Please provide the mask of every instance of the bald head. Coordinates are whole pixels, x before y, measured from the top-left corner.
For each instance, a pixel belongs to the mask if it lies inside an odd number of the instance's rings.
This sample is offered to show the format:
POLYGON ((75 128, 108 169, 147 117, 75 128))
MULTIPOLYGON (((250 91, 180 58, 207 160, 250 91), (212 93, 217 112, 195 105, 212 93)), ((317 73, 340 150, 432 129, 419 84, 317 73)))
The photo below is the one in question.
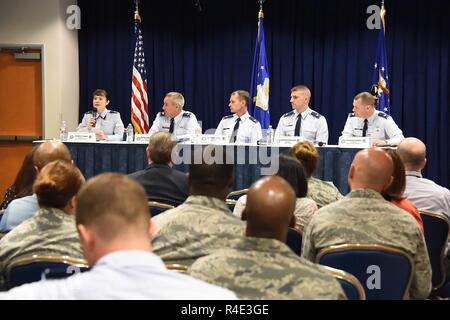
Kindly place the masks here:
POLYGON ((424 143, 420 140, 416 138, 410 137, 405 139, 398 145, 397 152, 403 162, 405 166, 405 171, 421 171, 425 167, 426 163, 426 147, 424 143))
POLYGON ((381 149, 377 148, 371 148, 369 149, 361 150, 356 155, 351 165, 348 178, 349 185, 352 190, 361 188, 374 190, 380 193, 386 189, 392 183, 393 167, 393 162, 389 155, 381 149))
POLYGON ((69 150, 66 145, 58 141, 52 141, 48 140, 38 146, 33 156, 33 162, 35 167, 40 170, 46 165, 51 162, 59 160, 67 161, 71 162, 71 155, 69 150))
POLYGON ((246 207, 243 213, 243 218, 247 220, 247 226, 246 235, 252 237, 277 239, 283 242, 285 242, 289 225, 293 216, 296 200, 296 196, 294 191, 290 185, 282 178, 278 176, 269 176, 261 179, 254 183, 250 188, 247 195, 247 202, 246 207))

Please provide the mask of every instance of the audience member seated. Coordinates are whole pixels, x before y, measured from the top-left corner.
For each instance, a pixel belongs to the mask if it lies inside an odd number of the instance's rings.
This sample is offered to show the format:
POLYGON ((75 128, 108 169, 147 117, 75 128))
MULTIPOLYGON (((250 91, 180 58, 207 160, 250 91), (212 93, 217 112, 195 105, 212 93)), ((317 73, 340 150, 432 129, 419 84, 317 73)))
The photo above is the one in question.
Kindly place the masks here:
POLYGON ((76 223, 85 257, 93 269, 62 280, 42 281, 18 287, 0 295, 0 299, 190 299, 235 299, 236 297, 232 292, 166 269, 161 259, 152 253, 151 236, 154 229, 148 213, 146 195, 143 187, 124 175, 113 173, 105 173, 97 176, 87 182, 79 192, 77 198, 76 223))
POLYGON ((171 134, 166 132, 158 132, 151 136, 146 152, 149 165, 146 169, 131 174, 129 175, 142 185, 146 191, 149 200, 161 202, 175 206, 177 206, 185 201, 188 196, 189 188, 187 182, 187 175, 172 168, 173 164, 171 160, 172 150, 176 146, 176 142, 171 134))
MULTIPOLYGON (((8 232, 21 223, 35 214, 39 208, 37 199, 35 193, 33 195, 14 200, 10 203, 3 216, 0 223, 0 232, 8 232)), ((60 160, 71 161, 71 155, 69 150, 64 144, 58 141, 52 141, 48 140, 38 146, 35 151, 33 157, 33 163, 37 174, 47 164, 53 161, 60 160)))
POLYGON ((8 268, 13 261, 19 258, 30 257, 34 255, 65 256, 76 258, 83 258, 74 218, 76 198, 76 194, 81 187, 85 180, 79 169, 70 162, 60 160, 52 162, 44 167, 38 175, 33 187, 40 208, 38 212, 15 228, 0 240, 0 274, 2 278, 6 278, 8 268))
MULTIPOLYGON (((285 179, 289 183, 296 193, 296 202, 294 214, 295 216, 295 228, 302 234, 305 227, 310 220, 312 216, 318 209, 317 205, 312 199, 306 198, 308 191, 308 183, 307 183, 305 171, 301 163, 296 159, 287 155, 281 154, 279 157, 279 169, 277 175, 285 179)), ((247 196, 245 195, 239 198, 234 209, 233 214, 240 217, 246 205, 247 196)))
POLYGON ((242 215, 242 219, 247 221, 245 237, 232 247, 224 248, 198 260, 189 268, 188 273, 197 278, 229 289, 236 293, 240 299, 345 299, 345 295, 340 285, 334 277, 328 274, 318 265, 300 258, 285 244, 289 225, 293 217, 296 199, 295 191, 284 179, 274 176, 261 179, 253 184, 248 192, 247 203, 242 215))
MULTIPOLYGON (((444 187, 439 185, 432 181, 423 177, 421 173, 427 162, 426 155, 426 145, 419 139, 410 137, 403 140, 398 146, 397 151, 404 164, 406 173, 406 181, 405 196, 420 210, 429 210, 444 213, 450 220, 450 190, 444 187)), ((447 246, 447 254, 450 254, 450 237, 447 246)))
POLYGON ((366 244, 375 243, 389 245, 404 250, 413 257, 414 271, 409 292, 410 299, 426 299, 431 291, 431 267, 423 235, 420 230, 414 218, 403 210, 386 201, 381 195, 392 182, 393 168, 392 159, 382 149, 372 148, 359 151, 356 155, 349 170, 348 179, 351 192, 342 199, 319 210, 312 218, 305 231, 303 239, 302 257, 314 262, 319 251, 329 246, 348 243, 352 244, 361 243, 366 244))
POLYGON ((383 193, 383 197, 398 207, 406 211, 412 215, 417 222, 420 228, 422 233, 424 232, 423 223, 422 219, 416 206, 410 201, 404 197, 404 193, 406 181, 405 174, 405 169, 402 161, 397 153, 394 149, 384 149, 391 157, 393 162, 394 167, 393 180, 391 184, 383 193))
POLYGON ((308 141, 304 141, 296 144, 290 149, 289 154, 297 158, 302 163, 308 178, 308 193, 307 197, 313 199, 319 208, 320 208, 338 200, 342 199, 342 195, 332 182, 321 180, 312 176, 317 166, 319 159, 319 153, 312 143, 308 141))
MULTIPOLYGON (((160 256, 166 263, 174 263, 190 265, 197 259, 219 249, 230 246, 240 240, 244 235, 245 224, 232 214, 225 201, 233 182, 233 166, 230 162, 220 161, 225 164, 212 163, 203 157, 201 161, 194 161, 190 166, 188 180, 190 188, 190 195, 184 203, 176 208, 167 211, 155 217, 157 229, 153 242, 154 252, 160 256)), ((209 146, 204 148, 203 154, 207 153, 209 146)))
POLYGON ((36 176, 36 172, 33 165, 33 157, 36 146, 27 153, 25 157, 13 184, 5 191, 4 199, 0 206, 0 210, 6 209, 11 201, 15 199, 24 197, 32 195, 32 187, 36 176))

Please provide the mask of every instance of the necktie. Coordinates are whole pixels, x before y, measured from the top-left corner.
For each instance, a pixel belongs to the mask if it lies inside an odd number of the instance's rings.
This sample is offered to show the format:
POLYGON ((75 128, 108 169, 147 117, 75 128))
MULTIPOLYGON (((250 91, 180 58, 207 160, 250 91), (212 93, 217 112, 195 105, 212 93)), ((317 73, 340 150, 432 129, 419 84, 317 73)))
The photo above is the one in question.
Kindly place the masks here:
POLYGON ((169 133, 173 133, 174 129, 174 118, 171 118, 170 122, 169 133))
POLYGON ((301 126, 302 118, 300 113, 297 118, 297 122, 296 123, 294 135, 296 136, 300 136, 301 126))
POLYGON ((366 137, 368 128, 368 119, 365 119, 364 122, 363 130, 362 135, 362 137, 366 137))
POLYGON ((230 142, 236 142, 237 136, 237 132, 239 128, 239 126, 241 119, 239 118, 237 118, 236 123, 233 129, 233 132, 230 139, 230 142))

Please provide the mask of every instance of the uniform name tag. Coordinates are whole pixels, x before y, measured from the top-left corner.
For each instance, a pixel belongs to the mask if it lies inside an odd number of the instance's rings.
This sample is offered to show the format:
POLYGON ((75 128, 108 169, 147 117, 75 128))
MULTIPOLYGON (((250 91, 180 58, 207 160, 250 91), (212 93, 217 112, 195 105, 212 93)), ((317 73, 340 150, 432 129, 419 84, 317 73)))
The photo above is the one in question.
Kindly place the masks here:
POLYGON ((343 136, 339 137, 339 145, 340 147, 359 148, 369 148, 371 145, 371 141, 370 137, 341 137, 343 136))
POLYGON ((137 143, 143 143, 147 144, 149 143, 150 135, 151 134, 135 134, 134 138, 134 142, 137 143))
POLYGON ((70 142, 96 142, 96 135, 95 133, 85 132, 69 132, 68 135, 67 141, 70 142))

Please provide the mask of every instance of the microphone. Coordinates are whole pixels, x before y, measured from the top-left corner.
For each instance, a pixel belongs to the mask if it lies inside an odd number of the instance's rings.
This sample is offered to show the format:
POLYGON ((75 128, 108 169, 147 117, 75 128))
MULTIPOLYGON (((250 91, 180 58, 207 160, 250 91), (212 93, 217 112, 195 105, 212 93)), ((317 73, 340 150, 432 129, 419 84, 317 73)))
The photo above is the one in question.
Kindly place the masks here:
POLYGON ((96 122, 97 114, 98 112, 96 107, 93 107, 92 111, 92 115, 94 120, 94 126, 96 122))

